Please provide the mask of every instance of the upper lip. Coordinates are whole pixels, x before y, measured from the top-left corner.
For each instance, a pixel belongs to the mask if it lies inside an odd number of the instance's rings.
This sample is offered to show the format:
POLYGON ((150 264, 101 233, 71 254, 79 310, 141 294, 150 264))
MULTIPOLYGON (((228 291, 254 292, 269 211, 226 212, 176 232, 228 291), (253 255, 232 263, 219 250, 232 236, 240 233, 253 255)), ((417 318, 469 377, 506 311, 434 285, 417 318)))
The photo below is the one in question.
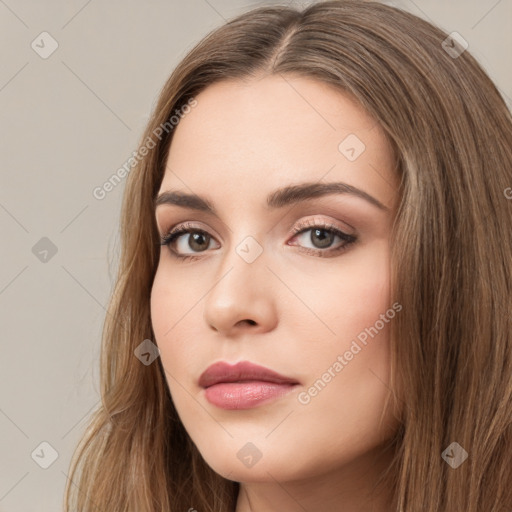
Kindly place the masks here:
POLYGON ((223 362, 217 362, 208 367, 201 375, 199 379, 199 385, 204 388, 220 383, 227 383, 241 381, 262 381, 283 384, 299 384, 296 380, 279 374, 269 369, 247 361, 243 361, 233 365, 223 362))

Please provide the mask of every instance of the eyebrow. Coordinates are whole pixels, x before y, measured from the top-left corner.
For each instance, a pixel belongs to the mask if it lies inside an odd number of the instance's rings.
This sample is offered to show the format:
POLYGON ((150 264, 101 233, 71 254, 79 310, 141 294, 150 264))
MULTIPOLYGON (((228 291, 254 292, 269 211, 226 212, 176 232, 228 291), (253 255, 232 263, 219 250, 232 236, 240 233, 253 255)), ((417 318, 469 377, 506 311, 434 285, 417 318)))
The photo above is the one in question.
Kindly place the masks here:
MULTIPOLYGON (((267 198, 267 208, 272 209, 278 209, 290 205, 316 198, 332 194, 348 194, 365 200, 379 209, 385 211, 389 211, 389 208, 368 193, 358 188, 343 182, 333 182, 331 183, 304 183, 285 187, 277 190, 269 194, 267 198)), ((167 191, 162 193, 155 199, 154 204, 155 209, 160 205, 175 205, 212 214, 217 217, 219 216, 213 204, 205 198, 195 194, 190 194, 178 191, 167 191)))

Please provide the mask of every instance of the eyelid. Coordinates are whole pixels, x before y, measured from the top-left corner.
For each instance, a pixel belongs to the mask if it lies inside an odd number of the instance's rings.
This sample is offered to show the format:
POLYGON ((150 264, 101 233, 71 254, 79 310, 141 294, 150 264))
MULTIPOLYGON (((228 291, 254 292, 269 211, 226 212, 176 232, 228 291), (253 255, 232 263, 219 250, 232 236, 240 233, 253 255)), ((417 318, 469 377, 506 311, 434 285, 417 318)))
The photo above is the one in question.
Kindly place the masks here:
POLYGON ((222 237, 217 236, 217 234, 212 234, 211 231, 214 231, 209 228, 202 227, 202 226, 195 223, 195 221, 185 221, 176 224, 168 228, 163 230, 163 234, 160 236, 162 243, 164 239, 165 239, 178 232, 187 230, 194 231, 204 232, 216 240, 220 238, 222 241, 222 237))
POLYGON ((318 215, 310 217, 305 220, 300 221, 294 225, 289 233, 289 236, 293 236, 308 228, 311 228, 320 226, 324 229, 332 229, 340 231, 349 236, 355 237, 356 235, 355 231, 352 227, 345 223, 344 224, 351 229, 349 229, 341 226, 336 223, 342 221, 334 221, 325 219, 318 215))

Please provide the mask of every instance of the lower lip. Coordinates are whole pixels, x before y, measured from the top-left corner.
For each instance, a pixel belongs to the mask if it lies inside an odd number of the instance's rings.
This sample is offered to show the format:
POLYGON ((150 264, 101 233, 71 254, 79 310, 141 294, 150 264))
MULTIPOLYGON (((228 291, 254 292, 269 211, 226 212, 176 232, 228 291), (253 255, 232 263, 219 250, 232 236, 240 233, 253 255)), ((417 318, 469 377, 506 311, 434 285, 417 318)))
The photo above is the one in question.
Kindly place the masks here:
POLYGON ((259 405, 276 399, 289 393, 297 384, 280 384, 262 381, 251 381, 250 382, 222 383, 213 385, 205 389, 205 398, 212 404, 220 408, 231 410, 245 409, 249 409, 259 405))

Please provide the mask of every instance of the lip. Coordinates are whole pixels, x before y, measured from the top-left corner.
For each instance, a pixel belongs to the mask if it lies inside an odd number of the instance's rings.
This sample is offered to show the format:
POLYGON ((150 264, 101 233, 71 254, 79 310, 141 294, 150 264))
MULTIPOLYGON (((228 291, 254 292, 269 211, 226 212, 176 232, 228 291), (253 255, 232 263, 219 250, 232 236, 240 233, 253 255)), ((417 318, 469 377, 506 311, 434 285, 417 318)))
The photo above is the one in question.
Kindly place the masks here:
POLYGON ((201 375, 198 383, 204 390, 206 399, 215 406, 225 409, 248 409, 283 396, 293 389, 299 382, 292 378, 281 375, 274 371, 247 361, 243 361, 233 365, 223 362, 217 362, 207 368, 201 375))
POLYGON ((269 382, 277 384, 298 384, 297 380, 281 375, 267 368, 247 361, 243 361, 232 365, 222 361, 213 364, 206 369, 201 375, 199 379, 199 386, 206 388, 219 383, 227 383, 253 381, 260 381, 269 382))

